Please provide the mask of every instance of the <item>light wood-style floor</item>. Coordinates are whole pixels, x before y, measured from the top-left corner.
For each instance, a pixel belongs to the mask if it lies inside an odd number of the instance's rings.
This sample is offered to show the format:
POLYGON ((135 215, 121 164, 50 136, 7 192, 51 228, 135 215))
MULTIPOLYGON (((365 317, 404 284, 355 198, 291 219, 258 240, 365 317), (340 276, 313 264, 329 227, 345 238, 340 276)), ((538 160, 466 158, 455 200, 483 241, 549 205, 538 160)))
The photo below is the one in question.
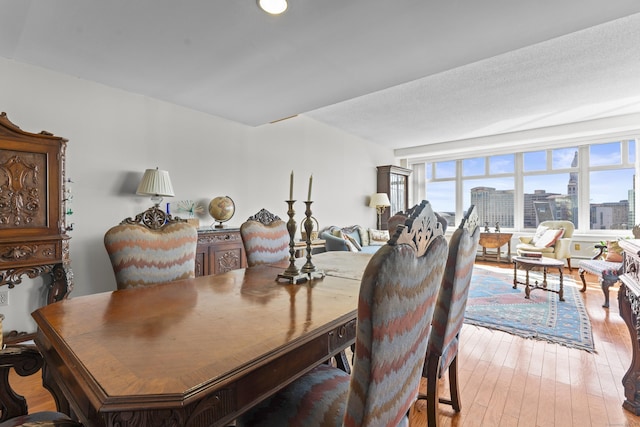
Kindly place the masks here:
MULTIPOLYGON (((505 333, 468 325, 464 326, 461 335, 459 374, 461 390, 462 411, 457 415, 446 405, 440 405, 439 422, 441 427, 510 426, 605 427, 640 426, 640 419, 622 408, 624 393, 621 380, 631 361, 630 335, 617 309, 617 285, 611 289, 611 309, 601 308, 603 297, 595 276, 588 276, 588 290, 583 296, 591 320, 596 353, 590 353, 540 341, 524 339, 505 333)), ((16 391, 26 396, 31 412, 56 409, 53 400, 41 386, 39 374, 26 379, 11 376, 16 391)), ((425 401, 419 401, 412 410, 410 421, 412 426, 426 426, 425 401)), ((565 268, 565 276, 573 276, 579 285, 580 281, 576 267, 571 273, 565 268)), ((443 379, 440 385, 441 396, 448 395, 447 383, 443 379)), ((506 268, 511 269, 510 264, 502 264, 506 268)))

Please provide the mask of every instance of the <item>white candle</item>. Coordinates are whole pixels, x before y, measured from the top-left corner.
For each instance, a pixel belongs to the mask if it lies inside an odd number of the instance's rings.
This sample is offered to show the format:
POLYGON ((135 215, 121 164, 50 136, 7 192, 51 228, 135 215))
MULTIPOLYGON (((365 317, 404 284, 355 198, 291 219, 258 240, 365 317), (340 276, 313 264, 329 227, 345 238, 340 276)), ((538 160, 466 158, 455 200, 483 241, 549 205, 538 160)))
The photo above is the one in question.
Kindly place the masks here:
POLYGON ((309 181, 308 198, 308 199, 306 200, 311 201, 312 183, 313 175, 311 175, 309 181))
POLYGON ((289 200, 293 200, 293 188, 294 176, 293 171, 291 171, 290 180, 290 187, 289 200))

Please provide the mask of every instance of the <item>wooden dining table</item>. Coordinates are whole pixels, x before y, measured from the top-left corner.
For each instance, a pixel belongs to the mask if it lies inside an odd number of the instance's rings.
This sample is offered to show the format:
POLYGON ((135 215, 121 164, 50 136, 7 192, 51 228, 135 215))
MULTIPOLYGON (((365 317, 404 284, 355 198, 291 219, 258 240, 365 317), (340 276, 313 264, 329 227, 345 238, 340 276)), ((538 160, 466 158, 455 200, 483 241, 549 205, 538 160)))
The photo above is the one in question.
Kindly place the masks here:
POLYGON ((35 341, 44 357, 43 382, 53 393, 59 410, 73 415, 87 426, 225 426, 244 411, 277 391, 315 366, 336 355, 354 342, 358 295, 361 275, 371 255, 342 252, 327 252, 313 257, 313 263, 326 274, 323 278, 296 284, 277 282, 276 277, 287 265, 270 265, 230 271, 216 276, 206 276, 137 289, 121 290, 72 298, 40 308, 32 314, 38 326, 35 341))

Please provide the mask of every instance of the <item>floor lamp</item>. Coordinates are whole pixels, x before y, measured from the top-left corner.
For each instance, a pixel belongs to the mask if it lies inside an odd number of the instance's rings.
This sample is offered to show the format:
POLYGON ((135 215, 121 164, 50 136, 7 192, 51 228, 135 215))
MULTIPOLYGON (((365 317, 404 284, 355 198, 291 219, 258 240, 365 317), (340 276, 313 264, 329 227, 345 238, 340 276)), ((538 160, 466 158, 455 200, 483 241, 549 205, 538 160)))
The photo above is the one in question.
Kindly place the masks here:
POLYGON ((369 207, 376 208, 377 212, 378 221, 377 225, 377 229, 380 230, 381 228, 381 216, 385 209, 390 206, 390 201, 386 193, 374 193, 371 197, 369 207))

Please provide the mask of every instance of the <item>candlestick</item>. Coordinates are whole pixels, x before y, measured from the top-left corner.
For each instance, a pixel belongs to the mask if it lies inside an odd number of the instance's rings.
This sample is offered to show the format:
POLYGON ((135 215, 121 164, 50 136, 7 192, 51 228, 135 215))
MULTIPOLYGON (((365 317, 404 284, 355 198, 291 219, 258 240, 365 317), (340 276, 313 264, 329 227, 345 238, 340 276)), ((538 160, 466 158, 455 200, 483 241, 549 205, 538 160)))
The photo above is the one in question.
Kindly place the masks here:
POLYGON ((308 197, 307 199, 310 203, 311 199, 312 185, 313 175, 311 175, 309 181, 308 197))
POLYGON ((283 279, 291 283, 296 283, 308 280, 307 274, 301 274, 295 264, 295 235, 297 227, 294 217, 295 215, 294 207, 295 200, 287 200, 288 208, 287 215, 288 213, 289 219, 286 225, 290 236, 289 249, 290 256, 289 259, 289 265, 285 271, 277 275, 277 280, 283 279))
POLYGON ((289 200, 293 200, 293 187, 294 177, 293 170, 291 171, 290 180, 290 187, 289 200))
POLYGON ((311 208, 312 201, 305 201, 306 207, 305 214, 306 218, 303 223, 306 233, 306 256, 307 260, 303 267, 302 267, 300 271, 307 274, 310 279, 319 278, 323 278, 325 275, 323 271, 317 270, 315 266, 312 262, 311 233, 313 229, 312 213, 311 208))

